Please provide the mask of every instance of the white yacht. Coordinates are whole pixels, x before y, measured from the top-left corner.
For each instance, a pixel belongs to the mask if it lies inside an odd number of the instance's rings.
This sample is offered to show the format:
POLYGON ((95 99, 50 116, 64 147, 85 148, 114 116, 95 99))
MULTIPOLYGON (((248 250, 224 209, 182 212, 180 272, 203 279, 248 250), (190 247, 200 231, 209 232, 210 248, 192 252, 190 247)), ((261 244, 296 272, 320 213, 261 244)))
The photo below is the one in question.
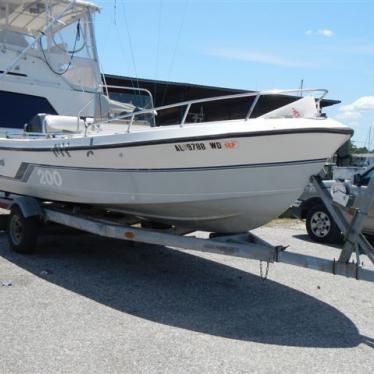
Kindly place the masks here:
POLYGON ((106 117, 110 106, 111 115, 133 110, 135 106, 108 99, 107 91, 108 87, 102 86, 102 78, 99 66, 93 27, 95 13, 100 10, 96 5, 84 1, 52 0, 1 0, 0 5, 0 100, 2 104, 0 108, 0 127, 11 128, 21 128, 37 113, 55 114, 69 116, 106 117))

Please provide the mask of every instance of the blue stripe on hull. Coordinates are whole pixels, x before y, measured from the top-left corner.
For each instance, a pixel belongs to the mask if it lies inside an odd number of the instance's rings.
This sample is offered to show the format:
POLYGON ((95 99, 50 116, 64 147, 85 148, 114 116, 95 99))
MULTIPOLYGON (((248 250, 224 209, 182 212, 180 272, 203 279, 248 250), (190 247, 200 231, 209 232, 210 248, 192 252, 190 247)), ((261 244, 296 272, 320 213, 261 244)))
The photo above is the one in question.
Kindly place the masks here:
MULTIPOLYGON (((115 171, 120 172, 176 172, 195 171, 218 170, 238 169, 249 168, 278 167, 285 167, 293 165, 302 165, 320 163, 325 161, 325 159, 313 159, 311 160, 303 160, 282 162, 270 163, 244 164, 237 165, 219 166, 194 167, 178 168, 168 168, 146 169, 127 169, 95 168, 90 168, 67 166, 44 165, 40 164, 34 164, 22 163, 16 175, 16 179, 26 182, 35 167, 70 170, 94 171, 111 172, 115 171)), ((0 178, 5 177, 0 175, 0 178)))

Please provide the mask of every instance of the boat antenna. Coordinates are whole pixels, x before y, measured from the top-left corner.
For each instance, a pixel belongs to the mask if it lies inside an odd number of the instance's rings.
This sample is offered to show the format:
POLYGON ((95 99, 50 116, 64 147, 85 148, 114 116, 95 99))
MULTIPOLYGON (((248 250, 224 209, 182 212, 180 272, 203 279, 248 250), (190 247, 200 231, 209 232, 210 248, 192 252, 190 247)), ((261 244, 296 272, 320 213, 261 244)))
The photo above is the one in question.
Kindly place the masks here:
POLYGON ((304 84, 304 79, 301 79, 299 88, 300 92, 300 97, 304 96, 303 95, 303 90, 302 92, 304 84))
POLYGON ((157 37, 156 48, 155 69, 155 74, 154 95, 154 100, 157 100, 158 81, 159 77, 159 61, 160 49, 161 29, 161 25, 163 10, 163 0, 160 0, 159 4, 158 21, 158 28, 157 37))
POLYGON ((117 25, 117 0, 114 0, 114 25, 117 25))
POLYGON ((367 148, 369 154, 370 152, 371 144, 372 130, 372 126, 370 126, 369 129, 368 139, 367 148))
POLYGON ((172 71, 174 66, 176 55, 180 42, 182 32, 184 27, 187 11, 189 4, 189 0, 186 0, 185 3, 183 11, 181 23, 178 32, 176 40, 176 44, 175 44, 169 69, 167 77, 167 81, 163 96, 162 102, 161 106, 165 104, 166 97, 169 85, 169 83, 172 71))
MULTIPOLYGON (((133 46, 129 25, 127 14, 127 10, 125 4, 125 2, 122 3, 123 10, 124 22, 127 35, 129 43, 130 54, 132 62, 135 75, 136 83, 136 88, 140 89, 139 81, 138 76, 136 65, 135 57, 134 53, 133 46)), ((137 91, 139 96, 141 95, 140 90, 137 91)))

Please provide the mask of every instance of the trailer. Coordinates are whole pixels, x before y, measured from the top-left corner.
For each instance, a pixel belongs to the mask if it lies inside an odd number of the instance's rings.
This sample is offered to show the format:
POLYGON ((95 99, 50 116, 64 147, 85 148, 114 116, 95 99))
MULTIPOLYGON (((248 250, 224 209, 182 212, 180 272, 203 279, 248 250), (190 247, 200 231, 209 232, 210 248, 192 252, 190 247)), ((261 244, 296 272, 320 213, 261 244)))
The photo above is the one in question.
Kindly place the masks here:
POLYGON ((353 220, 349 223, 341 212, 338 205, 334 203, 329 192, 324 187, 320 177, 314 176, 311 179, 323 201, 346 239, 338 259, 331 260, 287 251, 287 246, 274 246, 250 232, 232 235, 221 235, 213 233, 206 240, 192 236, 191 230, 179 227, 156 227, 150 228, 142 227, 136 222, 130 223, 122 216, 116 213, 88 206, 79 206, 54 202, 41 201, 33 197, 14 195, 5 192, 0 199, 0 207, 9 211, 7 219, 7 231, 10 244, 14 251, 24 254, 29 254, 33 252, 36 246, 41 224, 50 222, 109 238, 124 240, 131 242, 139 242, 176 248, 227 255, 260 261, 261 276, 266 278, 270 263, 283 263, 365 281, 374 282, 374 270, 365 269, 361 260, 361 255, 365 254, 374 264, 374 249, 363 235, 361 230, 368 208, 374 201, 374 179, 370 181, 367 189, 358 203, 353 220), (261 263, 267 263, 266 270, 262 271, 261 263))

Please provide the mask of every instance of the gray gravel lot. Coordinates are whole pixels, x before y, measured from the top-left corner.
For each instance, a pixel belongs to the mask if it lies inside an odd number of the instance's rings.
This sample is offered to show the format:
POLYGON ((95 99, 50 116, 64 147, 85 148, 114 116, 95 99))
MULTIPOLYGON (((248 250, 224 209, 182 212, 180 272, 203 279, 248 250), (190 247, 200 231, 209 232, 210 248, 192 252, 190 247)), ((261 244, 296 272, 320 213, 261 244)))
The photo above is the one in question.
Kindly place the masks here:
MULTIPOLYGON (((218 255, 202 254, 140 244, 133 245, 82 234, 44 236, 40 242, 38 252, 32 256, 22 256, 10 252, 5 234, 1 232, 0 237, 0 373, 102 373, 302 373, 368 373, 374 370, 374 285, 281 264, 271 265, 268 281, 260 280, 258 262, 218 255), (1 286, 11 280, 12 286, 1 286)), ((332 258, 337 255, 337 249, 309 242, 302 223, 285 220, 256 230, 257 234, 275 244, 290 244, 289 250, 332 258)))

